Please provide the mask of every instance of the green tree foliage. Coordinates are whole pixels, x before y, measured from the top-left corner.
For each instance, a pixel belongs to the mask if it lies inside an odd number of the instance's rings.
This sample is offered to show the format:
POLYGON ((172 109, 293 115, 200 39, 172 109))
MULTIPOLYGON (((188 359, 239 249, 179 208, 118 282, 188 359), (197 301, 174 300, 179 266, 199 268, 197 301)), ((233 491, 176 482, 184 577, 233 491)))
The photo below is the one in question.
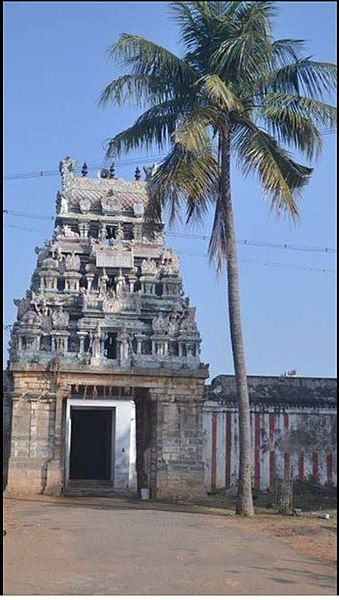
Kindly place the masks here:
POLYGON ((178 27, 186 53, 180 57, 141 36, 123 34, 107 53, 112 59, 121 61, 128 73, 109 83, 100 95, 100 104, 133 102, 144 111, 134 124, 110 140, 106 155, 117 156, 137 148, 166 150, 167 156, 153 171, 148 181, 150 196, 148 219, 159 219, 163 208, 169 208, 171 221, 177 217, 185 206, 188 220, 202 218, 211 206, 215 211, 208 254, 219 272, 227 267, 231 337, 239 404, 240 462, 237 513, 249 516, 253 514, 251 491, 251 460, 248 393, 241 327, 237 260, 231 196, 230 163, 234 159, 245 175, 257 174, 270 207, 279 214, 286 213, 294 219, 298 216, 300 194, 310 178, 313 169, 296 161, 292 156, 292 150, 309 160, 317 157, 322 147, 321 127, 335 127, 337 109, 323 100, 336 88, 336 65, 315 61, 304 55, 303 40, 284 39, 274 40, 272 28, 276 9, 275 2, 176 1, 169 5, 178 27))

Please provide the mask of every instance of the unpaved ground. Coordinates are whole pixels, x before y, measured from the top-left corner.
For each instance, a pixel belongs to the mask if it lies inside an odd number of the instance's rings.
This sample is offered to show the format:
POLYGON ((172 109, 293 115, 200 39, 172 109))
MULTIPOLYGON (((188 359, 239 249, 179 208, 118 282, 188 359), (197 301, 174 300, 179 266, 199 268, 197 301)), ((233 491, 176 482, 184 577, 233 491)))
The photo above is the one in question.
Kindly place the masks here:
POLYGON ((334 547, 335 533, 334 520, 320 521, 313 517, 283 518, 276 515, 260 514, 253 520, 243 520, 235 517, 233 511, 203 507, 178 506, 113 499, 44 499, 40 497, 23 500, 5 499, 5 525, 7 533, 4 539, 4 594, 9 595, 103 595, 149 594, 194 595, 336 595, 334 551, 328 549, 334 547))

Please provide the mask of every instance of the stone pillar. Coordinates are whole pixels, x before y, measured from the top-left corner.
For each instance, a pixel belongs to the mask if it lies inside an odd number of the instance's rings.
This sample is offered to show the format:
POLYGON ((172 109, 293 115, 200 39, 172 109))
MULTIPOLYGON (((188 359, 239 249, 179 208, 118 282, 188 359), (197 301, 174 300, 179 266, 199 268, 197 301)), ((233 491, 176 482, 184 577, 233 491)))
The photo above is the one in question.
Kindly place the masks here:
POLYGON ((80 355, 84 354, 85 351, 84 346, 84 345, 86 334, 85 332, 78 332, 79 340, 80 343, 79 352, 80 355))
POLYGON ((27 400, 22 399, 18 400, 14 399, 13 408, 11 451, 9 462, 8 483, 6 493, 10 495, 27 494, 39 494, 44 492, 49 454, 49 436, 53 435, 49 423, 49 404, 41 403, 38 397, 27 400))
POLYGON ((137 280, 137 278, 132 276, 130 276, 129 279, 129 289, 130 293, 133 293, 134 291, 134 287, 135 283, 137 280))
POLYGON ((142 354, 142 342, 144 338, 143 334, 139 335, 138 334, 134 337, 136 337, 137 344, 137 348, 136 352, 138 355, 142 354))
POLYGON ((60 453, 62 424, 62 397, 56 393, 52 374, 35 373, 15 374, 14 379, 14 390, 10 393, 13 404, 11 446, 6 494, 14 496, 29 494, 41 494, 45 493, 59 495, 62 489, 63 469, 63 460, 60 453))
POLYGON ((203 383, 199 381, 188 379, 170 389, 149 390, 151 398, 157 402, 157 467, 156 498, 161 499, 181 500, 205 498, 203 458, 203 428, 202 424, 203 390, 203 383))
POLYGON ((93 283, 94 275, 90 275, 88 273, 86 277, 87 281, 87 287, 88 291, 90 291, 93 283))
POLYGON ((60 386, 57 387, 54 412, 54 435, 51 441, 50 454, 50 458, 47 466, 46 483, 44 493, 50 495, 61 495, 64 485, 64 467, 63 467, 65 458, 64 453, 63 435, 64 429, 64 415, 63 406, 64 398, 67 394, 67 389, 60 386))

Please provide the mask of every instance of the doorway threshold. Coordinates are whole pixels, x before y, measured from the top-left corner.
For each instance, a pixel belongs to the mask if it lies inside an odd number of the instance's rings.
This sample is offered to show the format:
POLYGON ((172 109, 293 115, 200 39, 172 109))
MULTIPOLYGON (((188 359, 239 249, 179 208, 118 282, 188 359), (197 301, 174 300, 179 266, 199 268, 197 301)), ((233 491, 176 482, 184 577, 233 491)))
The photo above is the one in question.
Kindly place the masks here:
POLYGON ((134 498, 138 495, 124 490, 118 491, 113 488, 113 482, 104 480, 70 480, 64 490, 63 495, 67 497, 104 497, 127 498, 134 498))

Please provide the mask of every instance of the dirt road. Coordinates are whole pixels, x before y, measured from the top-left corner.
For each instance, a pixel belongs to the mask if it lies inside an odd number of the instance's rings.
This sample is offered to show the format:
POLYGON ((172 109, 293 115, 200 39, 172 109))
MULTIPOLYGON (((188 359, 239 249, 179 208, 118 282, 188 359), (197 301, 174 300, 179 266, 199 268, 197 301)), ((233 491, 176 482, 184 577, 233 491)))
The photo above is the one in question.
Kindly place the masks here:
POLYGON ((268 531, 235 517, 217 514, 199 514, 171 506, 125 502, 116 500, 63 499, 59 501, 5 500, 5 519, 7 534, 4 538, 4 593, 14 595, 126 595, 130 594, 169 595, 335 595, 335 562, 314 557, 290 546, 268 531))

